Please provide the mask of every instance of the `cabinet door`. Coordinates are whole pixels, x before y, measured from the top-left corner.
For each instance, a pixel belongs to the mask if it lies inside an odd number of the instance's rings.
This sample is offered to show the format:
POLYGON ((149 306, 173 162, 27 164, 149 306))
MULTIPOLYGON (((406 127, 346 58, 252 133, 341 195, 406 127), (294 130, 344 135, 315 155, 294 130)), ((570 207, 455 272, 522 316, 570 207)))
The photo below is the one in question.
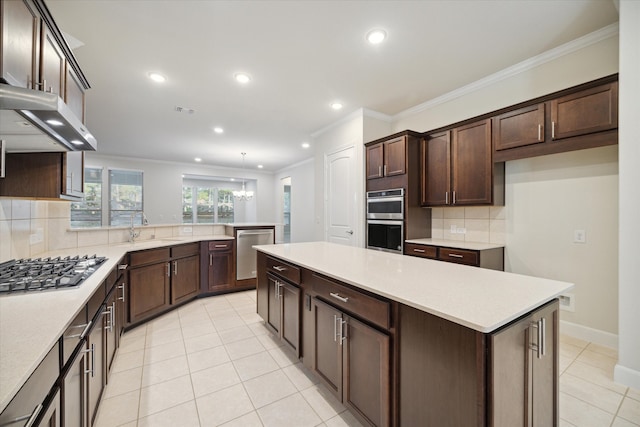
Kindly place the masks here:
POLYGON ((66 64, 65 93, 64 101, 77 118, 83 123, 85 122, 84 111, 85 113, 85 97, 84 88, 73 69, 70 67, 68 61, 66 64))
POLYGON ((172 290, 171 295, 172 304, 178 303, 193 297, 198 294, 199 282, 199 255, 193 255, 193 256, 172 261, 173 273, 171 280, 171 286, 172 290))
MULTIPOLYGON (((538 336, 540 340, 532 339, 538 345, 531 353, 532 365, 532 425, 537 427, 558 425, 558 401, 559 397, 556 381, 559 376, 558 368, 559 360, 558 336, 559 324, 559 305, 557 301, 532 314, 532 324, 537 324, 541 332, 538 336)), ((531 331, 535 333, 538 329, 532 327, 531 331)))
POLYGON ((343 392, 343 383, 342 379, 343 373, 342 351, 343 347, 337 336, 340 327, 339 323, 343 321, 342 313, 331 306, 315 298, 313 300, 314 334, 313 332, 314 341, 313 345, 314 351, 313 369, 333 394, 342 402, 343 392))
POLYGON ((116 320, 119 308, 117 304, 116 305, 117 287, 111 292, 106 301, 105 328, 105 368, 107 383, 108 381, 108 375, 114 360, 117 347, 117 331, 116 320))
POLYGON ((74 426, 83 427, 87 426, 86 396, 87 388, 87 358, 86 341, 85 346, 76 356, 65 375, 63 381, 63 410, 64 426, 74 426))
POLYGON ((421 205, 425 206, 440 206, 450 204, 450 180, 451 176, 450 145, 450 131, 445 132, 429 135, 422 142, 422 147, 421 151, 422 159, 421 205))
POLYGON ((126 274, 122 274, 119 278, 116 287, 116 338, 117 342, 116 346, 119 347, 120 339, 121 336, 127 323, 128 316, 126 311, 128 306, 127 291, 126 274))
POLYGON ((281 321, 281 337, 289 347, 293 349, 298 357, 300 354, 299 349, 300 334, 299 330, 300 320, 300 288, 285 282, 280 282, 280 288, 279 292, 281 307, 280 307, 282 316, 281 321))
POLYGON ((384 147, 382 143, 366 147, 366 173, 367 179, 373 179, 380 178, 384 176, 383 168, 384 164, 384 147))
POLYGON ((65 58, 63 53, 53 36, 44 22, 41 22, 41 29, 42 35, 41 39, 40 68, 39 83, 44 91, 56 94, 64 99, 63 87, 64 89, 65 65, 65 58))
POLYGON ((389 336, 351 317, 347 317, 343 330, 343 334, 346 338, 343 343, 344 365, 344 402, 373 425, 378 426, 390 426, 390 340, 389 336))
POLYGON ((87 390, 88 396, 87 401, 88 407, 87 411, 89 425, 92 425, 95 417, 105 383, 105 353, 106 349, 105 342, 105 317, 106 311, 103 305, 100 314, 94 318, 94 325, 87 338, 88 348, 88 385, 87 390))
POLYGON ((528 426, 530 390, 530 371, 531 353, 529 349, 529 329, 531 318, 527 317, 495 334, 491 335, 490 342, 490 362, 489 389, 493 391, 489 393, 490 405, 489 415, 491 419, 489 425, 497 427, 511 427, 528 426))
POLYGON ((61 414, 61 408, 60 389, 56 387, 56 390, 53 396, 49 402, 42 416, 40 416, 40 421, 34 426, 39 427, 59 427, 62 421, 61 414))
POLYGON ((492 175, 493 169, 491 143, 491 119, 485 120, 453 129, 452 148, 451 152, 452 160, 452 205, 469 205, 492 204, 492 175))
POLYGON ((63 180, 62 193, 68 196, 80 198, 84 196, 84 191, 83 187, 84 179, 84 152, 67 152, 63 154, 63 175, 62 173, 63 180))
POLYGON ((391 176, 405 174, 406 172, 406 137, 401 137, 390 141, 384 142, 384 161, 383 172, 384 176, 391 176))
POLYGON ((493 119, 494 132, 493 130, 494 146, 496 151, 540 143, 545 141, 544 120, 545 122, 545 104, 541 103, 505 113, 493 119))
POLYGON ((268 327, 269 325, 275 334, 280 335, 281 331, 281 306, 279 294, 280 290, 279 281, 269 274, 267 277, 268 301, 267 316, 266 320, 268 327))
POLYGON ((232 252, 228 251, 221 252, 217 251, 210 251, 209 256, 208 283, 208 291, 218 291, 233 286, 233 259, 232 252))
POLYGON ((613 82, 608 84, 589 89, 550 101, 551 109, 552 133, 552 139, 555 140, 618 128, 618 82, 613 82))
POLYGON ((135 268, 130 270, 129 285, 129 308, 130 322, 134 323, 158 313, 164 310, 170 304, 169 295, 169 285, 170 265, 168 261, 143 267, 135 268))
POLYGON ((2 41, 1 60, 2 77, 11 85, 32 89, 36 78, 36 54, 39 44, 39 18, 30 3, 23 1, 3 1, 0 7, 2 11, 2 32, 1 36, 2 41))

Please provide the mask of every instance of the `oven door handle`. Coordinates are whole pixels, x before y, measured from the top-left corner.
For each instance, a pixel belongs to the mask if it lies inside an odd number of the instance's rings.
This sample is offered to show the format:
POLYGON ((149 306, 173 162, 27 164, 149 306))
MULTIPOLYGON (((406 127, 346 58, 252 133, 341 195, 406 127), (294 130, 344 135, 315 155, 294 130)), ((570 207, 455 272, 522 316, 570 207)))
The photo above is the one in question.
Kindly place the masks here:
POLYGON ((403 225, 403 221, 399 220, 373 220, 369 219, 365 222, 367 222, 367 224, 388 225, 403 225))

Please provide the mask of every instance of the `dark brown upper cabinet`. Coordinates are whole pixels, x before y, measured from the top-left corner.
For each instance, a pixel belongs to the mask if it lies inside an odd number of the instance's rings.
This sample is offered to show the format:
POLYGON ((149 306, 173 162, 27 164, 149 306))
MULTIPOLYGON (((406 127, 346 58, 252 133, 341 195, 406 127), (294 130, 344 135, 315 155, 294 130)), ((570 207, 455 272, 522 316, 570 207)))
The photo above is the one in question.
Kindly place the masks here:
POLYGON ((503 167, 495 167, 492 161, 491 120, 487 119, 426 136, 422 143, 422 166, 421 205, 426 206, 456 206, 502 204, 504 195, 504 180, 503 167))
POLYGON ((406 135, 387 141, 368 146, 366 150, 366 175, 368 180, 406 174, 406 150, 407 140, 406 135))
POLYGON ((502 110, 501 114, 493 116, 493 143, 494 147, 493 162, 500 162, 550 154, 617 144, 618 138, 618 89, 617 74, 536 99, 502 110))
POLYGON ((551 119, 551 140, 557 140, 618 128, 618 82, 607 84, 578 92, 550 101, 551 119))

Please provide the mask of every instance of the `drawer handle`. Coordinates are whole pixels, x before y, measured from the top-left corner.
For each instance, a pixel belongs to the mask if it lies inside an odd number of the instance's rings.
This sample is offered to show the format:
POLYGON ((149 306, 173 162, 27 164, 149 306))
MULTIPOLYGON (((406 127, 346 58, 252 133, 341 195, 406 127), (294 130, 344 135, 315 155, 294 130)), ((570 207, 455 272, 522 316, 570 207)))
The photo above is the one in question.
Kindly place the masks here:
POLYGON ((216 243, 215 248, 225 248, 228 246, 225 244, 217 244, 216 243))
POLYGON ((286 270, 286 267, 280 266, 273 266, 272 268, 277 271, 280 272, 282 272, 286 270))
POLYGON ((126 270, 128 268, 128 264, 122 264, 118 265, 118 270, 126 270))
POLYGON ((330 297, 331 296, 345 303, 347 303, 349 298, 347 297, 343 297, 338 294, 339 293, 330 293, 330 297))
POLYGON ((70 338, 79 338, 81 341, 85 337, 88 331, 91 326, 93 321, 90 321, 86 324, 82 325, 72 326, 73 328, 77 328, 84 327, 83 331, 79 334, 71 335, 65 337, 65 339, 70 338))
POLYGON ((425 250, 423 249, 418 249, 414 248, 413 251, 416 252, 421 253, 425 253, 425 250))
POLYGON ((455 254, 451 253, 447 255, 450 257, 461 258, 463 258, 463 255, 455 254))

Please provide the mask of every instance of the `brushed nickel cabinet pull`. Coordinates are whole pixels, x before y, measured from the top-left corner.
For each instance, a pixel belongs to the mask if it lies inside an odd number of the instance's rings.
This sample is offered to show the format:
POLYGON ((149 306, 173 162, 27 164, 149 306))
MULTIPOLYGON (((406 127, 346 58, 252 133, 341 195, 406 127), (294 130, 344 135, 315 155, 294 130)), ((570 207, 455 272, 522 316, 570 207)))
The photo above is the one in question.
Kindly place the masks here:
POLYGON ((416 252, 421 253, 425 253, 425 250, 424 249, 420 249, 414 248, 413 251, 416 252))
POLYGON ((167 277, 170 277, 171 268, 170 266, 170 262, 167 262, 166 265, 166 273, 167 277))
POLYGON ((384 174, 382 175, 387 176, 387 166, 385 163, 384 168, 384 174))
POLYGON ((451 253, 450 252, 449 257, 459 258, 463 258, 463 255, 451 253))
POLYGON ((286 267, 280 266, 273 266, 273 269, 279 272, 285 271, 286 269, 286 267))
POLYGON ((540 124, 538 124, 538 141, 542 141, 541 137, 542 133, 542 125, 540 124))
POLYGON ((330 296, 331 296, 345 303, 347 303, 349 298, 347 297, 343 297, 338 294, 339 293, 334 293, 330 292, 330 296))
POLYGON ((555 122, 552 122, 552 139, 556 138, 555 137, 555 122))
POLYGON ((449 205, 447 204, 449 204, 448 191, 446 191, 445 194, 445 204, 449 205))

